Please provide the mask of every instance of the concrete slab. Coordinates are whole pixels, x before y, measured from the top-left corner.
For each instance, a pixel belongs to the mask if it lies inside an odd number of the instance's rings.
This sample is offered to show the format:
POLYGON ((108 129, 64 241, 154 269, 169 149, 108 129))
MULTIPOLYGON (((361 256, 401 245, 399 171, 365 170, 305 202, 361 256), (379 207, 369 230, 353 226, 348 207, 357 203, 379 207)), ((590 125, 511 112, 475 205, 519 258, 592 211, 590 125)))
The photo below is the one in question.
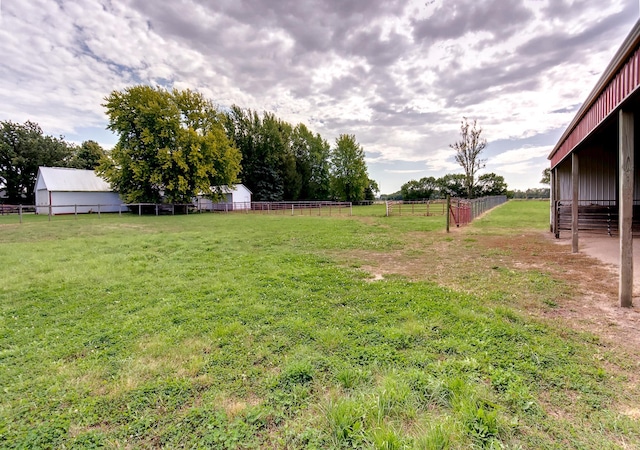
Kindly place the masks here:
MULTIPOLYGON (((616 276, 619 276, 620 254, 620 244, 619 237, 615 236, 611 237, 606 235, 580 234, 579 239, 579 252, 599 260, 609 266, 616 276)), ((637 257, 640 253, 640 238, 634 238, 633 243, 634 265, 633 269, 634 277, 634 297, 640 294, 640 261, 637 257)), ((566 237, 561 237, 560 241, 565 240, 570 243, 571 237, 567 234, 566 237)))

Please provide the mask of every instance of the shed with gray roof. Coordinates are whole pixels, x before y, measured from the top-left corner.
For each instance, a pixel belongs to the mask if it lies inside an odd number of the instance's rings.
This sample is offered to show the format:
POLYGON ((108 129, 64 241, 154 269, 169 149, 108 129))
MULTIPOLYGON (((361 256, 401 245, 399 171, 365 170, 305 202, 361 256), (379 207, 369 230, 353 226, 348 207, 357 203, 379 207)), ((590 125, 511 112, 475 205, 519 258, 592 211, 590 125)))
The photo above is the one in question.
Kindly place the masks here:
POLYGON ((38 214, 65 214, 99 212, 111 212, 126 211, 118 194, 114 192, 109 183, 100 177, 92 170, 85 170, 68 168, 46 167, 39 167, 36 181, 35 192, 36 210, 38 214))

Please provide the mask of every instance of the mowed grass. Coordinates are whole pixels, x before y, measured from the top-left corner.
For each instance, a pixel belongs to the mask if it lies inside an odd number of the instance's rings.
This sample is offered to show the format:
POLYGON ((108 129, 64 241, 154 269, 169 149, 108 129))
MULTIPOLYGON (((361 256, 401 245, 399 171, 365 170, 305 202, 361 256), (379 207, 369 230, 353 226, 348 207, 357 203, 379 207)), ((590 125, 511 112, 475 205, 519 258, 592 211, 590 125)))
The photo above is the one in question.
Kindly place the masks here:
MULTIPOLYGON (((503 303, 493 304, 480 297, 397 276, 376 281, 340 256, 359 250, 382 254, 403 249, 408 234, 429 233, 435 242, 448 240, 443 217, 384 217, 383 207, 354 208, 354 217, 233 214, 147 217, 90 216, 57 218, 50 222, 32 216, 21 225, 0 217, 0 448, 421 448, 634 448, 640 441, 639 422, 617 412, 615 405, 624 401, 625 377, 609 372, 606 360, 597 359, 597 338, 533 320, 503 303)), ((548 226, 548 203, 510 201, 473 225, 474 240, 483 234, 548 226)))

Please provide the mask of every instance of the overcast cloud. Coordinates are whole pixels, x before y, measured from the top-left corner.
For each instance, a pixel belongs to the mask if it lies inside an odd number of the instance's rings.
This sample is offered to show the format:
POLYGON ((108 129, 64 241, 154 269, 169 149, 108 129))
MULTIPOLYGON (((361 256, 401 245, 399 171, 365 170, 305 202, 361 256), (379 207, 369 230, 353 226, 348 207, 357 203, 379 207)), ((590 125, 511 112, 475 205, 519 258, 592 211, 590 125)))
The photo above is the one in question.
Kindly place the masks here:
POLYGON ((235 105, 273 113, 294 124, 302 122, 332 143, 340 133, 354 134, 365 150, 371 177, 378 181, 383 193, 395 192, 407 180, 459 171, 449 147, 458 137, 461 118, 477 119, 488 142, 486 171, 503 175, 511 189, 538 188, 542 170, 549 165, 545 158, 638 18, 638 0, 529 0, 439 0, 419 1, 393 0, 181 0, 152 2, 147 0, 0 0, 0 120, 37 121, 47 134, 63 135, 70 141, 96 140, 109 149, 117 139, 105 130, 107 120, 101 102, 111 91, 140 83, 197 90, 223 108, 235 105))

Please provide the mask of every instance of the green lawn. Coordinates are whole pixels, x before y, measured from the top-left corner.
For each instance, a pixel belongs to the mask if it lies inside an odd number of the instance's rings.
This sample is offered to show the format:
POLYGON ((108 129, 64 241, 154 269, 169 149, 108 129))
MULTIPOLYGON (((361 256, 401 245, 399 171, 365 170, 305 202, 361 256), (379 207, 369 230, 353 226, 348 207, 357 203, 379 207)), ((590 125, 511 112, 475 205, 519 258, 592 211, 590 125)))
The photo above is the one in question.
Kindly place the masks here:
MULTIPOLYGON (((640 423, 616 411, 616 404, 625 400, 625 376, 609 371, 608 361, 594 358, 599 344, 597 338, 537 321, 504 303, 489 303, 486 296, 457 292, 427 281, 411 281, 399 275, 374 282, 348 255, 363 250, 373 255, 404 251, 408 236, 427 235, 434 242, 448 242, 443 217, 384 217, 384 207, 354 207, 354 217, 231 214, 147 217, 110 215, 55 218, 50 222, 31 215, 21 226, 14 218, 0 217, 0 448, 423 448, 632 448, 640 445, 640 423)), ((484 235, 548 228, 548 202, 508 202, 468 228, 470 246, 484 235)), ((486 293, 495 288, 486 280, 486 293)))

